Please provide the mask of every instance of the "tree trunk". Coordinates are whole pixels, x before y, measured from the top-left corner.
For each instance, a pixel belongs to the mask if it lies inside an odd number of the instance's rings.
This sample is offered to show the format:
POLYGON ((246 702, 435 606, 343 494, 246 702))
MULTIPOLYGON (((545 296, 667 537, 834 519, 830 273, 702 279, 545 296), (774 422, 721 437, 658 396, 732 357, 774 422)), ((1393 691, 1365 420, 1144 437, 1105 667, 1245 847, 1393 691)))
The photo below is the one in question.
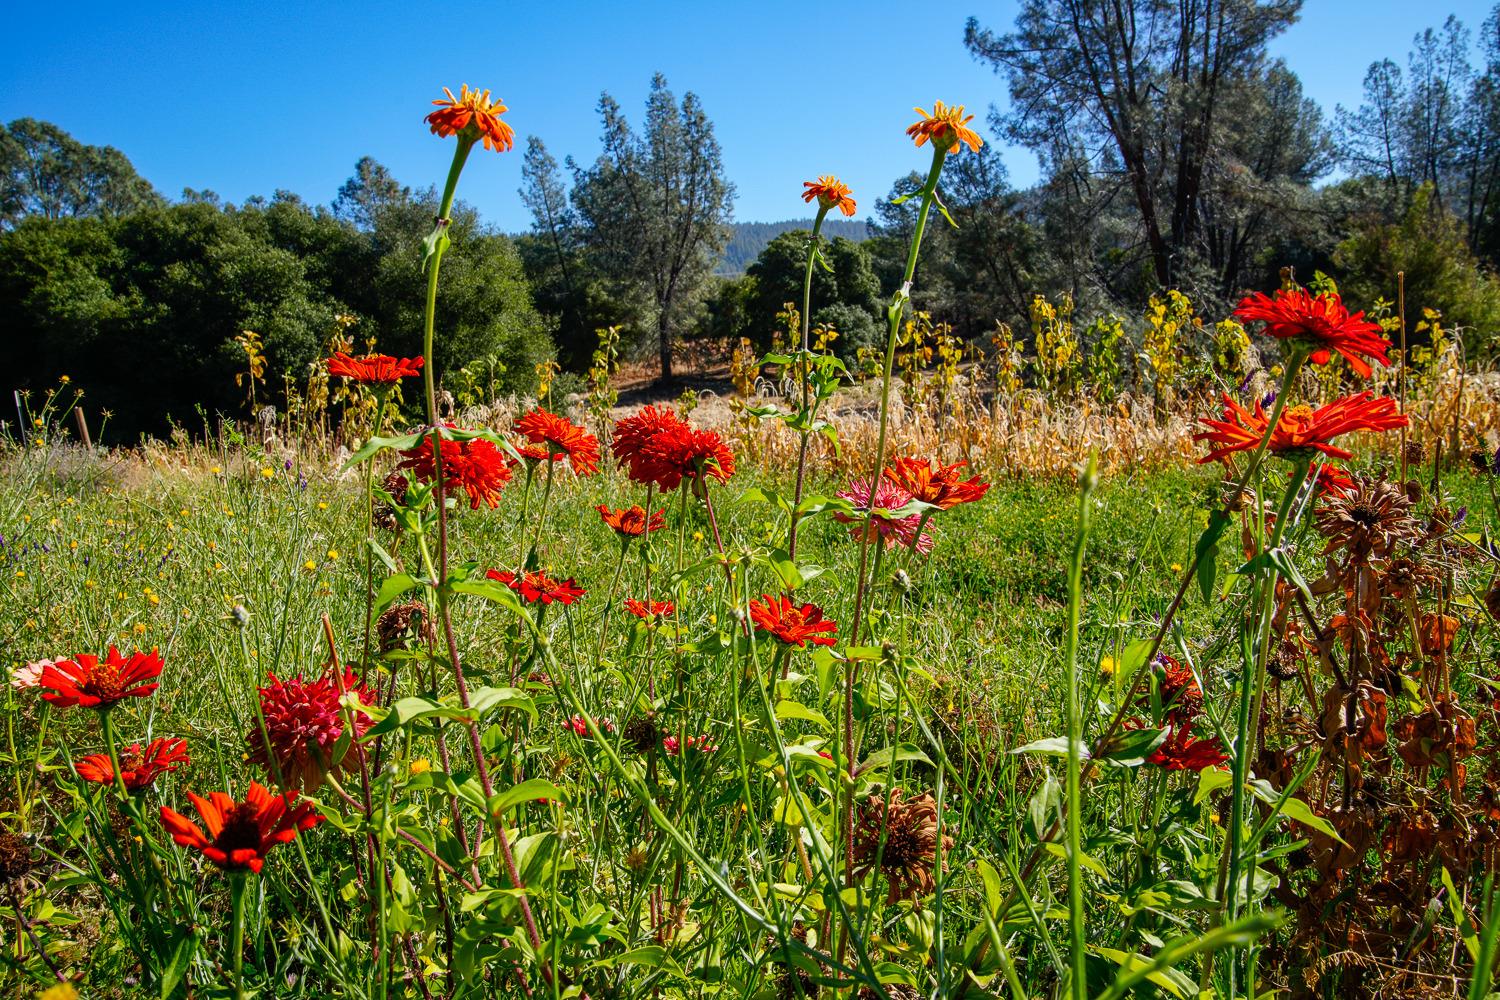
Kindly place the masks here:
POLYGON ((659 353, 660 363, 660 374, 663 379, 669 379, 673 376, 672 363, 672 347, 667 310, 662 308, 658 320, 659 353))

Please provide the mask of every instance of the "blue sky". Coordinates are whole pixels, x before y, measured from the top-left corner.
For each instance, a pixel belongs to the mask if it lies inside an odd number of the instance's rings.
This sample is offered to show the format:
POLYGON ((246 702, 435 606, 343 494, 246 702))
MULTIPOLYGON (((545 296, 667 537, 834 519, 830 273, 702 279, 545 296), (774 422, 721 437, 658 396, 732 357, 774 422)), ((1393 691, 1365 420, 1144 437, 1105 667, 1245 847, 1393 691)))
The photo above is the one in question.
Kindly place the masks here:
MULTIPOLYGON (((85 142, 118 146, 159 189, 174 198, 184 187, 209 188, 232 201, 287 188, 314 202, 329 202, 359 156, 371 154, 415 187, 440 181, 452 148, 420 124, 431 98, 463 82, 490 88, 512 108, 507 117, 519 135, 538 134, 556 156, 591 160, 598 152, 597 98, 607 89, 638 122, 651 74, 660 69, 676 92, 696 91, 716 126, 728 174, 738 188, 736 219, 765 221, 802 216, 801 181, 829 171, 853 185, 863 215, 896 177, 927 162, 902 135, 914 104, 962 103, 980 114, 1006 100, 1004 80, 971 59, 961 42, 968 15, 998 29, 1010 26, 1017 2, 799 3, 764 0, 751 4, 554 0, 548 3, 142 3, 69 3, 65 21, 47 4, 12 4, 5 20, 14 40, 0 66, 0 121, 29 116, 54 121, 85 142)), ((1403 63, 1412 35, 1454 13, 1476 30, 1492 4, 1486 0, 1307 0, 1301 21, 1273 44, 1327 111, 1357 102, 1368 63, 1388 55, 1403 63)), ((520 147, 515 152, 472 159, 459 194, 497 224, 514 231, 530 224, 518 197, 520 147)), ((1029 153, 1016 149, 1005 153, 1014 183, 1034 181, 1038 167, 1029 153)))

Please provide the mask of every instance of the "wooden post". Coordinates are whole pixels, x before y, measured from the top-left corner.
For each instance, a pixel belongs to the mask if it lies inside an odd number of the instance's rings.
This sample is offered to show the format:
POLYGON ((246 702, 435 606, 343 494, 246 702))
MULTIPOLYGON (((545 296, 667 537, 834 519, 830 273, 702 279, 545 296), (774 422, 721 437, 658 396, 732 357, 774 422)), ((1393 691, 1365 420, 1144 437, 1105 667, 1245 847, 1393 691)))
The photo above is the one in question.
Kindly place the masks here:
POLYGON ((81 407, 75 407, 73 411, 80 440, 86 448, 93 448, 85 414, 81 407))

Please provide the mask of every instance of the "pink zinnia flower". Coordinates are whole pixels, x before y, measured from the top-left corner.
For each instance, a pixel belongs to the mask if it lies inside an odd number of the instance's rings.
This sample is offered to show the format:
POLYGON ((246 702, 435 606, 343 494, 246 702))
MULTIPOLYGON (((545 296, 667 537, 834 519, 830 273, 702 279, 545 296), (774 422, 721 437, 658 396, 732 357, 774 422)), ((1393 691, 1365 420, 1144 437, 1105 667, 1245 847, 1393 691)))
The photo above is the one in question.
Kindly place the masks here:
MULTIPOLYGON (((899 518, 893 518, 876 514, 867 520, 861 513, 850 516, 836 511, 834 517, 841 522, 851 524, 850 535, 857 539, 866 531, 871 541, 879 541, 886 547, 911 545, 921 521, 920 515, 914 514, 899 518)), ((853 481, 836 496, 848 501, 860 512, 869 506, 875 510, 898 510, 914 500, 911 494, 883 477, 879 481, 871 504, 868 476, 853 481)), ((931 551, 934 543, 931 534, 924 531, 916 544, 916 550, 924 554, 931 551)))

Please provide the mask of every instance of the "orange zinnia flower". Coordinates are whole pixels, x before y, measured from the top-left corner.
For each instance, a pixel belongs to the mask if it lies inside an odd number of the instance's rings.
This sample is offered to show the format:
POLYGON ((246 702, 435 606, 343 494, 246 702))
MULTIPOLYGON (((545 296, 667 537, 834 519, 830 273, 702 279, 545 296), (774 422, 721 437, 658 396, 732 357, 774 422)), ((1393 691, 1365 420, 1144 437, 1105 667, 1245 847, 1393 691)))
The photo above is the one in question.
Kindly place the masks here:
POLYGON ((955 151, 960 144, 966 145, 973 151, 977 152, 983 143, 982 137, 965 125, 973 119, 974 115, 964 116, 964 106, 947 107, 940 101, 936 101, 931 115, 919 106, 913 109, 923 118, 907 128, 907 134, 915 140, 915 145, 919 147, 931 139, 935 148, 948 152, 955 151))
MULTIPOLYGON (((129 745, 119 752, 122 782, 128 791, 136 791, 149 786, 160 775, 174 771, 191 762, 186 750, 186 741, 180 738, 159 738, 151 741, 144 751, 139 743, 129 745)), ((79 777, 90 782, 108 785, 114 782, 114 768, 107 752, 84 756, 75 763, 75 770, 79 777)))
POLYGON ((917 500, 931 504, 943 510, 981 499, 991 486, 975 476, 967 480, 960 479, 959 470, 966 466, 967 461, 944 466, 925 458, 907 457, 895 459, 891 467, 884 470, 885 478, 917 500))
POLYGON ((63 660, 45 665, 36 686, 45 689, 42 698, 60 707, 80 706, 107 709, 126 697, 146 697, 159 686, 154 680, 163 670, 163 660, 155 648, 148 654, 136 650, 127 659, 111 644, 103 663, 95 655, 83 654, 71 660, 63 660))
POLYGON ((160 809, 161 821, 176 843, 196 849, 221 869, 237 872, 260 872, 269 850, 277 844, 291 842, 299 832, 310 829, 324 819, 307 803, 295 806, 296 791, 277 796, 256 782, 251 782, 244 802, 237 802, 226 793, 215 792, 205 799, 189 791, 188 796, 207 829, 207 835, 196 823, 166 806, 160 809))
POLYGON ((597 472, 600 453, 597 438, 566 419, 537 407, 516 421, 513 429, 526 436, 531 443, 547 448, 549 457, 566 455, 575 475, 589 475, 597 472))
POLYGON ((786 595, 775 598, 764 594, 761 599, 750 601, 750 615, 755 627, 787 645, 801 647, 810 642, 815 645, 830 646, 836 644, 836 635, 823 633, 837 633, 837 622, 825 617, 822 607, 810 603, 796 604, 786 595))
POLYGON ((656 511, 648 516, 646 510, 639 505, 624 509, 613 510, 606 506, 599 504, 596 508, 605 524, 612 529, 623 538, 633 538, 657 531, 664 527, 664 509, 656 511))
POLYGON ((498 117, 508 109, 498 100, 491 101, 490 90, 470 90, 465 83, 457 99, 446 86, 444 91, 446 98, 432 101, 439 109, 428 114, 425 119, 431 127, 431 133, 446 137, 469 131, 468 139, 482 139, 485 148, 498 152, 508 151, 513 147, 513 129, 498 117))
POLYGON ((851 196, 851 189, 834 175, 821 175, 816 182, 804 182, 803 201, 809 203, 816 198, 821 208, 825 210, 830 210, 836 207, 848 218, 856 214, 856 202, 851 196))
POLYGON ((624 602, 625 611, 643 620, 650 622, 658 618, 671 615, 675 610, 675 605, 669 601, 654 601, 648 602, 628 597, 624 602))
MULTIPOLYGON (((1395 401, 1387 397, 1375 398, 1371 392, 1365 391, 1355 395, 1343 397, 1316 409, 1304 404, 1286 408, 1281 414, 1268 446, 1271 452, 1282 455, 1313 450, 1341 459, 1349 459, 1353 454, 1331 444, 1333 438, 1356 431, 1384 431, 1407 426, 1408 418, 1399 412, 1395 401)), ((1193 440, 1208 440, 1214 447, 1199 464, 1223 458, 1234 452, 1255 450, 1265 433, 1270 421, 1259 401, 1252 413, 1226 395, 1222 398, 1226 404, 1222 420, 1201 420, 1208 430, 1195 435, 1193 440)))
POLYGON ((1316 364, 1328 364, 1334 351, 1343 356, 1354 370, 1364 377, 1372 376, 1372 367, 1365 359, 1374 359, 1387 368, 1392 363, 1387 354, 1391 345, 1378 324, 1365 320, 1363 311, 1350 315, 1338 294, 1313 295, 1303 288, 1277 290, 1273 298, 1259 292, 1242 299, 1235 311, 1237 317, 1246 321, 1263 321, 1266 333, 1276 338, 1303 341, 1313 348, 1310 360, 1316 364))
POLYGON ((365 385, 388 386, 393 385, 405 377, 419 376, 424 361, 422 357, 403 359, 385 355, 372 355, 356 358, 342 352, 337 352, 325 361, 330 376, 343 376, 365 385))

